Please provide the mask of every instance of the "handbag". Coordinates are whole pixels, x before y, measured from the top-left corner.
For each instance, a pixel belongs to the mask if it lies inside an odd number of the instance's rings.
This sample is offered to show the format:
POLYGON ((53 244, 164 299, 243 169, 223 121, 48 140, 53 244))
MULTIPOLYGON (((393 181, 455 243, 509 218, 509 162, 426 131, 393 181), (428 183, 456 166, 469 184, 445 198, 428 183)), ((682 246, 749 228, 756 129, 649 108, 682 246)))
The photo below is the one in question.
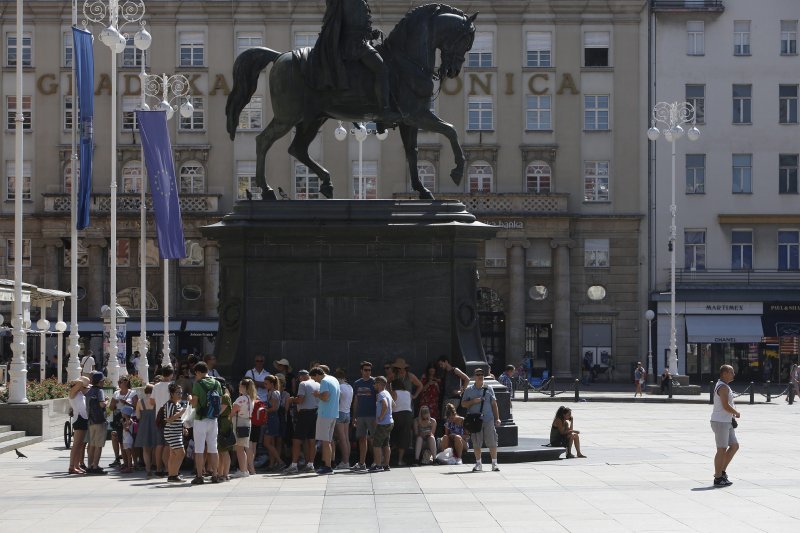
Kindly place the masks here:
POLYGON ((732 417, 732 419, 731 424, 733 428, 737 428, 738 427, 738 423, 735 417, 732 417))
POLYGON ((224 433, 218 433, 218 446, 225 448, 229 448, 234 446, 236 442, 236 435, 231 426, 230 430, 224 433))
POLYGON ((486 389, 484 386, 482 395, 479 413, 467 413, 464 419, 463 427, 471 433, 476 433, 482 431, 483 421, 483 408, 485 399, 486 389))
POLYGON ((236 437, 239 438, 249 438, 251 429, 250 430, 250 426, 237 426, 236 429, 236 437))

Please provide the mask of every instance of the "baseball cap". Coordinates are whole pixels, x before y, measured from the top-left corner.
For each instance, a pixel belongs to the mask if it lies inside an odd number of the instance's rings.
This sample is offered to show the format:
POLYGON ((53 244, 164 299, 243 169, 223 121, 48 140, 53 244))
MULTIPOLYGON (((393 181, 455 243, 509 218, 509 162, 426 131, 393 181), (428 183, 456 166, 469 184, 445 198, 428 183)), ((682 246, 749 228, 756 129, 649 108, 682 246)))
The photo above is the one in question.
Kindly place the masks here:
POLYGON ((298 375, 309 375, 309 371, 304 369, 302 369, 298 371, 298 375))

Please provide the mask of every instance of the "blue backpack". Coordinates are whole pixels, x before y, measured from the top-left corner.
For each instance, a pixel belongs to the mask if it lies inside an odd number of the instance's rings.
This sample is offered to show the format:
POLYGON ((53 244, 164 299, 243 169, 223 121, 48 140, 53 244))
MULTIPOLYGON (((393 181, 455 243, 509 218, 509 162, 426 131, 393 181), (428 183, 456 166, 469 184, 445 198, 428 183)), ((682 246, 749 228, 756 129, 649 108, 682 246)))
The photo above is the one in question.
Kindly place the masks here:
POLYGON ((201 414, 204 419, 214 419, 218 418, 221 412, 221 397, 218 383, 215 379, 213 386, 209 389, 206 389, 205 385, 201 382, 200 383, 201 387, 206 391, 206 399, 205 408, 200 410, 201 414))

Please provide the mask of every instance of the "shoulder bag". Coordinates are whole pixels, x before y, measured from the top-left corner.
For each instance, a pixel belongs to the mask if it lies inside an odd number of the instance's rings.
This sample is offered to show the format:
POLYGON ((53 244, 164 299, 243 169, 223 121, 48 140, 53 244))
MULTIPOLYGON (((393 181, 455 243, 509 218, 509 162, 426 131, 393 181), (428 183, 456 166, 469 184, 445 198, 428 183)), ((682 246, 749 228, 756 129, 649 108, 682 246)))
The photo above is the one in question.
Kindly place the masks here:
POLYGON ((471 433, 476 433, 482 431, 483 421, 483 408, 485 400, 486 387, 483 387, 483 392, 481 398, 480 409, 478 413, 467 413, 464 419, 463 427, 471 433))

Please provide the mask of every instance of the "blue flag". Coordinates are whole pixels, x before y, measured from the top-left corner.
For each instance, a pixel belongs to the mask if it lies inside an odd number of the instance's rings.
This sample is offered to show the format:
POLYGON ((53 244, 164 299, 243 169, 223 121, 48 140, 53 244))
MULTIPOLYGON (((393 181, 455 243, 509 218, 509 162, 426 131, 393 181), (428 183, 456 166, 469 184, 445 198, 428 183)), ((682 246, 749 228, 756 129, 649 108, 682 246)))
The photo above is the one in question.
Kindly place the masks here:
POLYGON ((184 238, 172 150, 168 132, 165 111, 146 111, 136 110, 153 202, 160 255, 164 259, 178 259, 186 257, 184 238))
MULTIPOLYGON (((94 66, 92 42, 92 36, 89 32, 73 27, 74 55, 76 70, 77 102, 76 106, 76 95, 73 95, 73 123, 75 119, 75 108, 79 109, 78 121, 80 136, 80 173, 77 192, 78 203, 77 220, 77 230, 84 230, 89 224, 89 220, 92 184, 93 137, 94 91, 94 66)), ((76 187, 76 174, 73 168, 72 177, 72 187, 76 187)))

